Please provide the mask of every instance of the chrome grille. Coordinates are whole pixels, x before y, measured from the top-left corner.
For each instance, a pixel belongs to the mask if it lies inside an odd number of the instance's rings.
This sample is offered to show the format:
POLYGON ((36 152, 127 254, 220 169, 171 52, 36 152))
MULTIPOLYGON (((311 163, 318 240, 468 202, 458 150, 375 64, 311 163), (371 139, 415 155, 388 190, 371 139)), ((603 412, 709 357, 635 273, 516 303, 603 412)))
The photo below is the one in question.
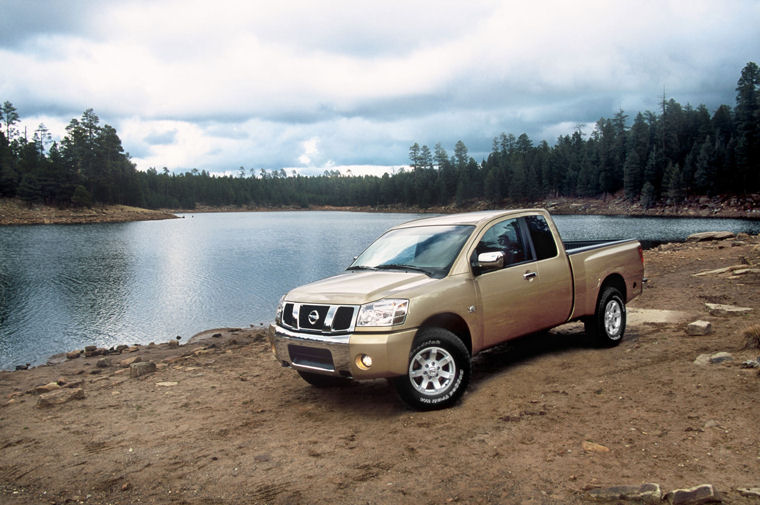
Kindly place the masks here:
POLYGON ((354 330, 358 306, 350 305, 332 305, 306 304, 287 302, 283 309, 282 322, 284 327, 309 333, 330 334, 337 334, 348 333, 354 330))

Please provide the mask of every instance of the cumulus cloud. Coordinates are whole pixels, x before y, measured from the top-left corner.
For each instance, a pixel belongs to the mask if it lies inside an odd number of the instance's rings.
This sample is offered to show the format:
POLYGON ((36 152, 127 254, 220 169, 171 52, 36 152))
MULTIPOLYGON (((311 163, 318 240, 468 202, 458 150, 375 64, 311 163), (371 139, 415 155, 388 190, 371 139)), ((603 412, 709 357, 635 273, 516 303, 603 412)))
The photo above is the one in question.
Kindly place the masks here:
POLYGON ((760 43, 760 3, 753 0, 638 1, 530 2, 478 0, 464 4, 448 0, 431 3, 394 0, 376 3, 341 0, 327 4, 296 0, 263 3, 226 0, 107 0, 100 2, 39 0, 34 2, 9 2, 0 21, 0 100, 11 100, 25 119, 45 115, 64 125, 91 106, 104 122, 114 125, 139 168, 235 170, 239 167, 277 169, 284 167, 370 166, 391 167, 407 162, 408 146, 415 142, 451 148, 461 138, 475 157, 487 154, 493 137, 501 133, 528 133, 535 142, 571 132, 578 123, 590 123, 624 109, 628 114, 656 109, 663 95, 694 105, 733 104, 736 79, 760 43))

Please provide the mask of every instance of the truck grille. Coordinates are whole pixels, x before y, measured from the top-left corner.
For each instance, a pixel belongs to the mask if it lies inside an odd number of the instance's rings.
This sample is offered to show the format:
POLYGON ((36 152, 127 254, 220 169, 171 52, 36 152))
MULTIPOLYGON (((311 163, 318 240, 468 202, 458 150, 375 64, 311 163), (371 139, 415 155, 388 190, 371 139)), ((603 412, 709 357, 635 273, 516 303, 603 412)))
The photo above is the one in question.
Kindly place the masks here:
POLYGON ((306 304, 289 302, 284 305, 282 316, 282 322, 284 326, 292 329, 311 333, 328 334, 335 334, 348 333, 354 330, 356 315, 358 311, 358 306, 353 306, 306 304))

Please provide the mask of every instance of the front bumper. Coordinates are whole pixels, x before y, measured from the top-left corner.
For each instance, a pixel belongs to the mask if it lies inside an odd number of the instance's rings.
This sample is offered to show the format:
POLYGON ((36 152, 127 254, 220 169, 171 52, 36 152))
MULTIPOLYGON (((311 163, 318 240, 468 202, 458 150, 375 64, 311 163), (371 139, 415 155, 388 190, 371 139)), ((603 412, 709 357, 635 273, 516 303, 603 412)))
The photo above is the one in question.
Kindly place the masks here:
POLYGON ((407 374, 409 352, 417 329, 410 329, 385 333, 354 333, 343 335, 324 335, 296 332, 274 324, 269 336, 275 358, 284 366, 289 366, 301 371, 358 379, 367 379, 397 376, 407 374), (361 365, 359 359, 363 354, 372 357, 372 366, 368 368, 361 365))

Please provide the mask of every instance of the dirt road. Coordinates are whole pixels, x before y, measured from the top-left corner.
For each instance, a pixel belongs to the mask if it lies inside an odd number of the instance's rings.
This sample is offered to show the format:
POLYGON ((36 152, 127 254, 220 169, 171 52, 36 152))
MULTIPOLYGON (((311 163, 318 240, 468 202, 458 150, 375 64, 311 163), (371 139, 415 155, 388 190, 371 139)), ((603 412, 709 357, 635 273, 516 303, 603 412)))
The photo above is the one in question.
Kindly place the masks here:
POLYGON ((602 351, 589 345, 579 324, 512 342, 476 356, 472 384, 459 405, 445 411, 419 413, 405 409, 384 380, 329 390, 314 389, 272 359, 262 329, 211 332, 204 341, 171 347, 166 343, 110 355, 66 359, 60 364, 0 374, 0 503, 175 504, 512 504, 587 504, 594 489, 654 482, 665 491, 711 483, 726 503, 759 504, 760 499, 739 489, 760 487, 760 376, 757 369, 741 368, 744 361, 759 359, 760 349, 744 349, 744 330, 760 323, 760 273, 760 237, 744 237, 713 242, 664 246, 645 253, 647 284, 643 295, 630 306, 627 336, 619 347, 602 351), (121 361, 136 357, 157 364, 157 370, 135 378, 121 361), (705 302, 752 308, 743 314, 710 315, 705 302), (687 323, 699 319, 712 322, 712 334, 688 337, 687 323), (694 364, 699 355, 730 352, 733 359, 719 363, 694 364), (41 394, 34 388, 57 381, 63 386, 41 394), (698 276, 692 274, 731 266, 735 269, 698 276))

